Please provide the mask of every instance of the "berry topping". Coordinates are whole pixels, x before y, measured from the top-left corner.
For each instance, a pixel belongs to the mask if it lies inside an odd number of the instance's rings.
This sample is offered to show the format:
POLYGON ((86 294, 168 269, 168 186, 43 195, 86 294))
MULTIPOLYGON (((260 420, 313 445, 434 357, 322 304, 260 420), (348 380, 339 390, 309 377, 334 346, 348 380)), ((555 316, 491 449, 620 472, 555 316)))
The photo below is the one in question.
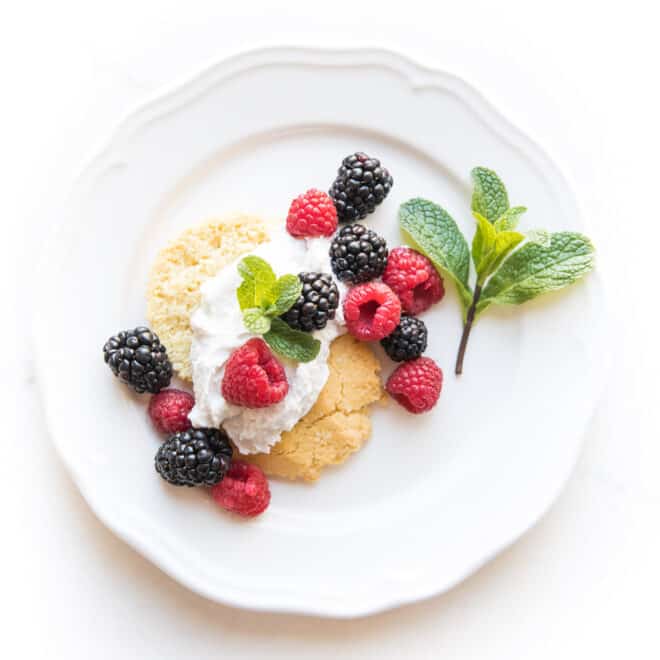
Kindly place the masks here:
POLYGON ((181 486, 213 485, 222 480, 231 463, 232 449, 227 436, 224 432, 216 429, 191 429, 173 435, 160 447, 155 457, 155 468, 162 478, 174 485, 181 486))
POLYGON ((343 310, 348 332, 359 340, 366 341, 378 341, 392 333, 399 323, 401 310, 400 302, 392 290, 386 285, 380 282, 372 282, 351 288, 344 299, 343 310))
POLYGON ((271 496, 267 478, 259 467, 242 461, 235 461, 230 468, 223 480, 212 489, 212 496, 220 506, 234 513, 247 517, 253 517, 262 513, 269 505, 271 496))
POLYGON ((162 433, 174 433, 188 430, 191 426, 188 416, 194 405, 194 397, 189 393, 181 390, 173 389, 165 389, 152 396, 148 408, 148 413, 156 429, 162 433))
POLYGON ((145 392, 156 393, 169 385, 172 374, 172 366, 168 358, 166 350, 155 333, 145 326, 120 332, 108 340, 103 347, 104 359, 116 376, 139 393, 145 392))
POLYGON ((293 237, 308 237, 331 236, 337 229, 337 212, 332 199, 324 192, 315 189, 311 189, 294 199, 290 206, 286 222, 287 230, 293 237))
POLYGON ((222 383, 222 395, 230 403, 250 408, 260 408, 269 406, 279 402, 285 397, 288 391, 288 383, 284 368, 273 355, 268 346, 262 339, 253 338, 233 353, 227 362, 222 383))
POLYGON ((329 253, 333 272, 340 281, 354 284, 367 282, 380 276, 386 268, 388 257, 388 252, 385 240, 377 234, 363 225, 359 224, 353 224, 344 227, 338 232, 331 244, 329 253))
POLYGON ((397 294, 405 311, 413 315, 419 314, 443 298, 445 292, 442 279, 428 258, 418 252, 407 247, 397 247, 390 252, 385 270, 382 277, 383 281, 397 294))
POLYGON ((330 190, 330 196, 334 201, 340 222, 350 222, 365 218, 369 214, 385 199, 393 184, 393 180, 387 169, 382 167, 378 159, 372 158, 360 152, 345 157, 330 190))
POLYGON ((293 306, 281 317, 291 328, 307 332, 323 329, 326 325, 328 320, 334 319, 339 300, 339 293, 336 285, 331 275, 323 273, 311 272, 302 272, 298 276, 303 285, 301 295, 293 306))
POLYGON ((381 344, 389 357, 395 362, 409 361, 418 358, 423 354, 427 347, 427 329, 425 324, 422 320, 408 315, 403 315, 397 328, 389 335, 385 338, 381 340, 381 344))
POLYGON ((416 414, 427 412, 435 406, 441 393, 443 378, 442 371, 432 359, 426 357, 422 357, 402 364, 391 374, 386 384, 386 390, 396 401, 410 412, 416 414))

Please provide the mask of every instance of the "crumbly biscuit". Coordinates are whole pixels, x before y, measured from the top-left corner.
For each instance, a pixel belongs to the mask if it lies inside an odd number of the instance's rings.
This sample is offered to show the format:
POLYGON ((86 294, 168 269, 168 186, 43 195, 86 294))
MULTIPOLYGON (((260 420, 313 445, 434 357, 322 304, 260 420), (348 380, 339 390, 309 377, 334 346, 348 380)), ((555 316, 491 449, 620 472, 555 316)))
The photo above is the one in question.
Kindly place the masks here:
POLYGON ((151 326, 167 349, 169 357, 178 376, 184 380, 191 381, 192 374, 189 356, 192 336, 189 318, 200 302, 200 285, 237 257, 250 251, 257 245, 268 240, 267 224, 259 218, 247 215, 236 215, 225 219, 214 221, 186 230, 159 253, 150 273, 147 295, 147 317, 151 326))
POLYGON ((239 457, 261 467, 267 474, 286 478, 313 481, 318 478, 323 467, 344 462, 350 455, 361 447, 372 431, 368 405, 382 399, 383 393, 379 377, 380 365, 368 346, 345 334, 332 343, 329 358, 329 377, 314 406, 291 431, 285 432, 269 454, 261 454, 239 457))

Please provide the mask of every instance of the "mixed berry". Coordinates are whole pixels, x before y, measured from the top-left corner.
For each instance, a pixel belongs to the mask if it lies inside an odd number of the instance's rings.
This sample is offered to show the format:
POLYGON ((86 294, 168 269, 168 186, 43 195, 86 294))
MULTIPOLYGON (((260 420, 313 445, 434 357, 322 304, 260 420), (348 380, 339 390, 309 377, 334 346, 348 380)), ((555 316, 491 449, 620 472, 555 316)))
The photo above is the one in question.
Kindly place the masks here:
POLYGON ((230 403, 249 408, 262 408, 278 403, 283 400, 288 391, 288 383, 285 370, 263 339, 253 338, 248 341, 240 348, 233 352, 226 364, 221 389, 223 397, 230 403))
POLYGON ((353 222, 364 218, 373 211, 385 198, 392 188, 393 180, 387 169, 383 167, 377 158, 372 158, 360 151, 344 158, 329 192, 330 196, 334 201, 340 222, 353 222))
POLYGON ((383 273, 386 267, 388 259, 388 252, 385 240, 375 232, 358 223, 344 226, 333 239, 330 250, 331 267, 335 275, 340 281, 350 284, 364 283, 380 277, 383 273))
MULTIPOLYGON (((298 240, 331 236, 327 272, 303 272, 277 279, 268 265, 255 258, 244 267, 242 291, 238 290, 240 307, 254 337, 235 350, 225 364, 220 390, 227 403, 247 408, 266 408, 284 400, 289 390, 286 369, 276 353, 284 340, 291 341, 295 349, 300 337, 306 337, 309 350, 310 334, 326 327, 340 308, 348 332, 361 341, 379 342, 390 359, 399 364, 387 381, 385 390, 410 413, 419 414, 433 409, 442 389, 443 372, 431 358, 424 357, 429 337, 425 322, 416 316, 444 298, 443 280, 427 258, 409 247, 397 247, 389 251, 384 239, 373 230, 355 222, 371 214, 390 192, 394 180, 378 160, 360 152, 345 157, 328 194, 313 188, 292 200, 286 220, 287 232, 298 240), (278 293, 263 303, 255 286, 266 282, 264 291, 278 293), (349 287, 340 301, 340 288, 334 278, 349 287)), ((248 517, 259 515, 268 507, 271 496, 267 478, 258 466, 234 459, 231 440, 223 429, 193 428, 189 416, 195 402, 191 393, 169 387, 173 370, 165 347, 149 328, 139 327, 113 335, 103 346, 104 359, 116 376, 138 393, 152 393, 147 412, 155 429, 166 436, 155 456, 155 470, 165 481, 176 486, 210 486, 212 498, 224 509, 248 517)))
POLYGON ((393 290, 400 299, 403 310, 409 314, 416 315, 425 311, 444 297, 444 288, 442 279, 433 265, 427 257, 408 247, 397 247, 390 252, 385 270, 382 277, 383 281, 393 290))
POLYGON ((290 309, 281 317, 291 328, 307 332, 323 329, 329 320, 333 320, 339 303, 339 291, 331 275, 325 273, 309 272, 302 272, 298 276, 302 284, 301 294, 298 299, 290 309))

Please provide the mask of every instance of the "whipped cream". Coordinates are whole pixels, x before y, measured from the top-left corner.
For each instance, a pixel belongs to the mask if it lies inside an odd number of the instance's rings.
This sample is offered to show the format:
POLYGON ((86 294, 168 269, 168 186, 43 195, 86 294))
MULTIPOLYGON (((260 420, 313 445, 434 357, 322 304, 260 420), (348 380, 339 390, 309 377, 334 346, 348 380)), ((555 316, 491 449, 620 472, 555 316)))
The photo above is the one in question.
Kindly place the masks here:
MULTIPOLYGON (((280 402, 266 408, 252 409, 229 404, 221 395, 221 386, 225 365, 232 352, 255 335, 246 330, 235 292, 241 281, 236 267, 242 257, 221 270, 216 276, 206 281, 201 288, 201 303, 190 319, 193 332, 191 355, 195 403, 189 417, 194 427, 223 427, 242 454, 269 453, 270 449, 279 439, 282 432, 290 430, 313 406, 326 382, 329 374, 327 362, 331 340, 346 332, 340 303, 335 320, 329 321, 324 329, 312 334, 322 343, 317 359, 307 363, 299 363, 276 355, 286 371, 289 387, 286 397, 280 402)), ((331 272, 328 254, 331 238, 295 239, 283 229, 272 231, 271 242, 260 245, 250 252, 266 260, 278 276, 288 273, 311 272, 331 272)), ((338 282, 341 301, 346 288, 338 282)))

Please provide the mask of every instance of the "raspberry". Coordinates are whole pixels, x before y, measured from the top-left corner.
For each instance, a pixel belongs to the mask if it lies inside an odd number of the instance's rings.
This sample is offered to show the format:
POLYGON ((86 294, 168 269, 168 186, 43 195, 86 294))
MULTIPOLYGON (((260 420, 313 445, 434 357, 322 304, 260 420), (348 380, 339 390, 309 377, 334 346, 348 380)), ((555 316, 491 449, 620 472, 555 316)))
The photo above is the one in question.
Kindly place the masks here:
POLYGON ((397 294, 405 311, 412 315, 419 314, 443 298, 445 292, 442 279, 428 258, 412 249, 405 247, 397 247, 390 252, 387 265, 382 277, 383 281, 397 294))
POLYGON ((284 368, 273 355, 266 343, 262 339, 254 338, 232 353, 226 365, 221 388, 223 397, 230 403, 250 408, 260 408, 269 406, 279 402, 285 397, 288 391, 288 383, 284 368))
POLYGON ((436 405, 442 389, 443 375, 442 371, 431 358, 421 357, 415 360, 403 363, 390 376, 386 384, 386 390, 396 401, 410 412, 416 414, 429 411, 436 405))
POLYGON ((191 426, 188 415, 194 405, 194 397, 187 392, 175 389, 160 390, 160 392, 152 396, 148 408, 148 413, 155 427, 159 432, 170 434, 188 430, 191 426))
POLYGON ((360 340, 365 341, 377 341, 392 333, 400 322, 401 306, 399 300, 392 290, 386 285, 380 282, 371 282, 364 284, 358 285, 350 289, 345 297, 343 307, 344 316, 349 333, 360 340))
POLYGON ((338 222, 336 209, 333 201, 328 194, 316 189, 311 189, 294 199, 290 206, 286 222, 288 232, 295 237, 308 237, 331 236, 336 230, 338 222))
POLYGON ((263 512, 269 505, 271 496, 267 479, 261 469, 254 465, 241 461, 234 461, 222 481, 212 488, 212 496, 219 505, 232 512, 247 517, 253 517, 263 512))

